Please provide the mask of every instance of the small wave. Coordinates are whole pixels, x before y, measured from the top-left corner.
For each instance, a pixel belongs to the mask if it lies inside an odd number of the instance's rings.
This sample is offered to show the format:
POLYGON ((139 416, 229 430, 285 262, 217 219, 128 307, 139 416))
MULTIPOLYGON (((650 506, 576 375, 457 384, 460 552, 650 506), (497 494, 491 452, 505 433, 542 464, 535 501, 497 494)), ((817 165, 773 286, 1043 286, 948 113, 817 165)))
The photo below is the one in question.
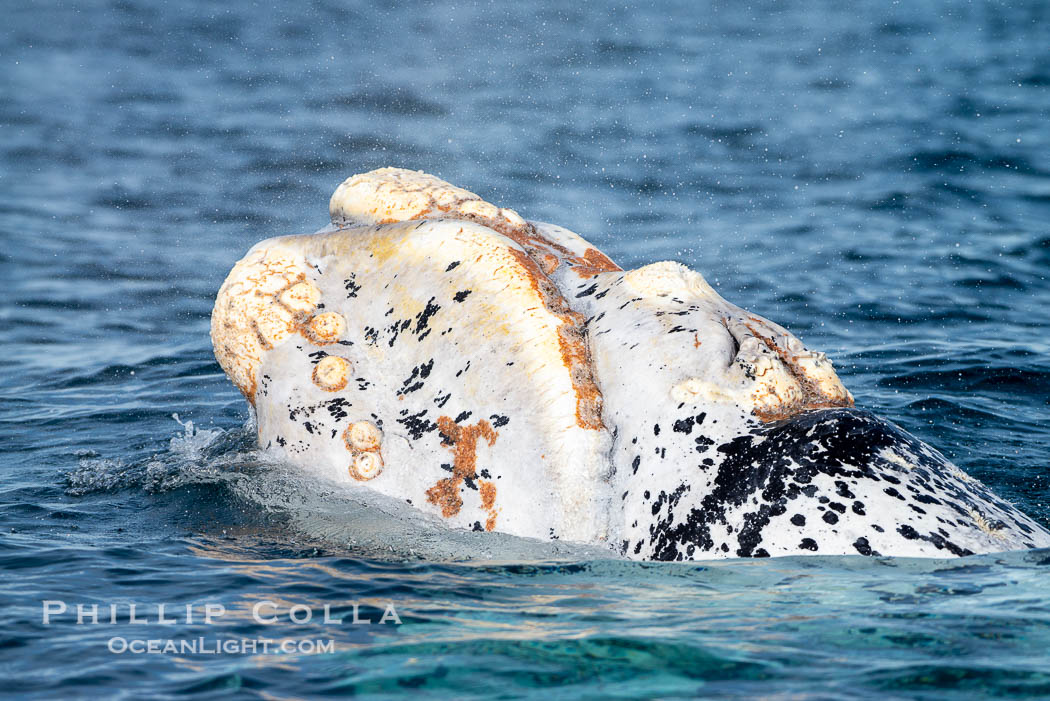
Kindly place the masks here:
POLYGON ((747 146, 753 143, 755 139, 764 137, 766 133, 762 126, 757 124, 723 125, 707 123, 695 122, 684 127, 684 133, 689 136, 699 136, 720 143, 724 143, 733 147, 747 146))
POLYGON ((182 421, 176 413, 171 416, 182 428, 182 432, 171 437, 167 452, 158 453, 145 460, 130 463, 118 458, 80 457, 77 467, 65 475, 66 493, 72 496, 82 496, 93 493, 139 488, 149 493, 168 492, 190 484, 220 483, 228 479, 234 468, 245 468, 258 460, 258 451, 248 448, 253 432, 251 422, 239 431, 197 428, 192 421, 182 421))
POLYGON ((980 154, 970 151, 951 149, 942 150, 919 150, 901 159, 901 166, 907 170, 918 172, 929 172, 950 174, 967 172, 975 170, 992 171, 1007 171, 1025 174, 1041 174, 1040 170, 1034 167, 1029 161, 1022 157, 1008 157, 997 154, 980 154))
POLYGON ((984 365, 965 366, 961 365, 948 365, 940 368, 917 369, 901 374, 884 376, 877 384, 881 387, 899 388, 918 387, 928 390, 952 390, 957 391, 962 388, 975 392, 1004 392, 1013 391, 1025 393, 1030 392, 1035 387, 1046 387, 1050 379, 1050 373, 1032 368, 1010 367, 999 367, 984 365))
POLYGON ((322 99, 310 100, 309 105, 314 108, 323 109, 343 109, 375 112, 399 116, 446 116, 449 112, 442 104, 424 98, 408 90, 396 89, 368 90, 333 96, 322 99))

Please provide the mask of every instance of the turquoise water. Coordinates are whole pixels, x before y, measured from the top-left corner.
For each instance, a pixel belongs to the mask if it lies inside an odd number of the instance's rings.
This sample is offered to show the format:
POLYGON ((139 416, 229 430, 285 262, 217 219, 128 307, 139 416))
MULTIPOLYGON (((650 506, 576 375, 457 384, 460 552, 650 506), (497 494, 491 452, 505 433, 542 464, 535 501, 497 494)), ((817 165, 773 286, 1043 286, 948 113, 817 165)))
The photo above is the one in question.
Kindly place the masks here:
POLYGON ((321 228, 332 189, 350 174, 389 164, 424 169, 535 219, 561 223, 594 241, 625 267, 674 257, 696 267, 728 299, 781 323, 832 358, 859 403, 924 439, 1043 523, 1050 526, 1050 227, 1050 71, 1046 53, 1050 12, 1044 2, 846 6, 831 3, 674 3, 563 7, 560 3, 377 5, 319 2, 283 5, 83 1, 6 7, 0 42, 0 280, 0 471, 0 693, 19 698, 251 696, 297 698, 337 695, 479 698, 970 698, 988 696, 1050 697, 1050 551, 938 561, 817 557, 687 564, 619 562, 589 548, 443 530, 387 503, 332 493, 254 449, 246 406, 211 356, 208 321, 215 292, 233 262, 260 238, 321 228), (288 640, 332 645, 332 650, 160 653, 110 652, 114 640, 288 640), (99 604, 101 624, 76 624, 77 604, 99 604), (43 600, 65 601, 70 610, 43 624, 43 600), (253 605, 277 603, 277 623, 255 621, 253 605), (136 601, 149 623, 129 623, 127 605, 136 601), (226 607, 210 625, 199 620, 207 604, 226 607), (292 605, 311 611, 311 621, 291 621, 292 605), (161 602, 177 622, 156 623, 161 602), (377 622, 390 605, 402 622, 377 622), (325 605, 344 623, 323 623, 325 605))

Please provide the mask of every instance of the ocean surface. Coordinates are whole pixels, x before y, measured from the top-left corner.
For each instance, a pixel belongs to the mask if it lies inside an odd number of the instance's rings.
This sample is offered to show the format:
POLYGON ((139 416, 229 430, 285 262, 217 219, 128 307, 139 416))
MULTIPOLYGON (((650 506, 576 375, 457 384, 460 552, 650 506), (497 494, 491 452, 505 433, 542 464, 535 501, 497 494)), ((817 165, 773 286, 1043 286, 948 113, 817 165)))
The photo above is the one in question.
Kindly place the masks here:
POLYGON ((445 531, 374 502, 324 490, 255 448, 246 404, 212 359, 208 323, 214 295, 233 262, 261 238, 322 228, 331 191, 350 174, 388 165, 427 170, 531 218, 561 224, 593 240, 624 267, 675 258, 699 270, 727 299, 781 323, 831 358, 859 404, 907 428, 1046 525, 1050 522, 1050 8, 1044 0, 1004 2, 427 3, 74 0, 4 4, 0 42, 0 692, 15 698, 497 698, 729 698, 800 699, 1050 697, 1050 550, 942 561, 821 557, 658 564, 615 561, 596 549, 445 531), (197 651, 137 652, 120 644, 149 640, 203 640, 197 651), (208 651, 227 640, 289 641, 287 650, 208 651), (76 605, 99 605, 98 623, 76 621, 76 605), (176 622, 158 623, 159 603, 176 622), (226 610, 203 622, 207 605, 226 610))

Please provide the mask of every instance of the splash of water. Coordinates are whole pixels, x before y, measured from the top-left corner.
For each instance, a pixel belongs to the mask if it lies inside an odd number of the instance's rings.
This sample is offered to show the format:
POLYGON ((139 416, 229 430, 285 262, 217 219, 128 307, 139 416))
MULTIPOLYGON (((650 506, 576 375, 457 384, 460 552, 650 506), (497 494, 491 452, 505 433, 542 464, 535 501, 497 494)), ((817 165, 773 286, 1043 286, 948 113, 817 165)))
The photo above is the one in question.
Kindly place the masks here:
POLYGON ((197 485, 219 486, 221 497, 279 517, 279 521, 293 533, 360 556, 389 559, 520 561, 615 558, 615 554, 603 548, 562 542, 546 542, 496 533, 477 533, 453 528, 405 503, 361 487, 333 482, 281 461, 255 445, 255 426, 251 419, 240 429, 201 428, 173 413, 172 417, 180 428, 169 440, 167 448, 137 462, 101 457, 84 457, 66 477, 66 492, 73 496, 138 488, 150 494, 177 493, 180 489, 197 485))
POLYGON ((66 492, 73 496, 82 496, 90 493, 140 488, 149 493, 160 493, 174 490, 189 484, 215 483, 227 480, 233 475, 240 474, 258 460, 259 452, 252 444, 254 429, 251 420, 238 430, 204 429, 197 427, 191 420, 183 421, 176 412, 172 417, 182 429, 170 438, 167 449, 142 460, 129 462, 119 458, 91 457, 80 458, 76 468, 66 474, 66 492))

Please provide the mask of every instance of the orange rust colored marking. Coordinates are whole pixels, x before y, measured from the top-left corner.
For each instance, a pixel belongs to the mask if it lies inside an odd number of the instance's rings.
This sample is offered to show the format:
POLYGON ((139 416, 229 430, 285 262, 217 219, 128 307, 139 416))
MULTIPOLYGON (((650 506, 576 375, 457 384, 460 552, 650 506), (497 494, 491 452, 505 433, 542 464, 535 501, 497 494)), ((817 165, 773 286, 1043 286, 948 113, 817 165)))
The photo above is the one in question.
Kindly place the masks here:
POLYGON ((488 481, 480 480, 479 485, 482 509, 490 510, 494 505, 497 491, 494 483, 488 481))
MULTIPOLYGON (((594 248, 588 248, 585 253, 582 259, 583 263, 578 263, 572 270, 578 275, 583 278, 588 278, 603 272, 614 272, 623 270, 604 254, 594 248)), ((577 257, 573 260, 580 260, 577 257)))
POLYGON ((479 487, 481 498, 481 504, 482 508, 489 512, 485 527, 487 531, 492 531, 495 527, 498 512, 495 508, 495 502, 497 491, 495 483, 489 481, 479 480, 479 487))
POLYGON ((545 274, 551 274, 563 260, 581 277, 587 278, 601 272, 619 271, 623 270, 604 254, 592 247, 580 257, 567 248, 545 237, 538 232, 533 224, 526 222, 522 225, 516 225, 502 218, 492 218, 470 213, 463 213, 458 210, 463 204, 479 200, 472 198, 462 198, 447 204, 438 204, 431 194, 429 206, 406 219, 411 220, 425 219, 429 216, 437 214, 460 220, 475 222, 503 234, 525 248, 529 255, 539 262, 545 274))
POLYGON ((694 348, 700 348, 702 344, 698 337, 698 333, 694 333, 694 348))
POLYGON ((577 398, 576 423, 583 428, 598 430, 604 428, 602 421, 602 396, 593 377, 590 355, 583 330, 584 316, 572 310, 556 286, 543 274, 538 265, 531 257, 517 250, 510 250, 511 254, 525 270, 534 289, 550 312, 560 318, 562 322, 558 328, 559 347, 564 365, 569 370, 572 384, 577 398))
MULTIPOLYGON (((499 435, 487 420, 481 419, 476 424, 468 426, 460 426, 447 416, 442 416, 437 419, 438 429, 450 445, 454 461, 452 477, 440 480, 426 492, 428 502, 441 508, 442 516, 446 518, 457 515, 463 504, 459 491, 460 485, 465 478, 475 479, 476 475, 476 452, 479 439, 483 438, 492 446, 499 435)), ((492 499, 495 499, 495 490, 493 486, 492 499)), ((484 507, 485 494, 482 498, 484 507)))

